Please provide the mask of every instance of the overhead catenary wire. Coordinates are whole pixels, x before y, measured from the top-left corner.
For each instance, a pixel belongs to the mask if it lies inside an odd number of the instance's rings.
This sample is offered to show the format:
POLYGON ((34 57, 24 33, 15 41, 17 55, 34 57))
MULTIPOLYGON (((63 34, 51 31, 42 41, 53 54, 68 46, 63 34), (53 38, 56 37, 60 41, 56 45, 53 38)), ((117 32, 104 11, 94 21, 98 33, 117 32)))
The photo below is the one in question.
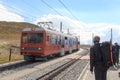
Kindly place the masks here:
MULTIPOLYGON (((13 12, 14 13, 15 13, 23 17, 31 19, 32 17, 32 19, 36 19, 37 17, 29 13, 19 9, 17 7, 11 6, 5 3, 1 3, 4 5, 6 6, 4 7, 9 8, 6 10, 12 10, 13 12)), ((3 9, 2 8, 2 10, 3 10, 3 9)))
POLYGON ((61 16, 64 16, 56 10, 48 4, 46 4, 48 3, 43 0, 41 0, 42 2, 54 11, 61 16))
MULTIPOLYGON (((60 12, 55 9, 46 2, 43 0, 41 0, 44 4, 54 11, 59 15, 63 17, 64 17, 60 12)), ((38 9, 36 10, 40 11, 40 9, 36 7, 33 6, 24 0, 23 0, 24 4, 25 4, 34 9, 38 9)), ((67 10, 73 17, 77 19, 67 7, 64 7, 68 9, 67 10)), ((65 6, 64 3, 63 5, 65 6)), ((62 2, 61 1, 61 3, 62 3, 62 2)))
MULTIPOLYGON (((47 2, 44 1, 46 0, 40 0, 43 1, 44 4, 52 10, 56 12, 58 15, 65 19, 68 19, 66 17, 62 15, 58 9, 56 9, 53 7, 47 2)), ((48 19, 50 18, 47 18, 48 22, 49 20, 48 19)), ((59 23, 63 21, 61 19, 61 21, 59 23)), ((73 23, 74 25, 74 22, 70 22, 73 23)), ((54 29, 55 24, 53 27, 54 29)), ((58 26, 58 25, 59 24, 55 25, 58 26)), ((62 31, 65 32, 67 31, 62 31)), ((67 27, 67 26, 66 25, 66 27, 67 27)), ((65 27, 64 26, 64 28, 65 28, 65 27)), ((70 30, 70 27, 69 28, 70 30)), ((56 27, 56 29, 57 29, 57 28, 56 27)))
MULTIPOLYGON (((43 13, 42 9, 39 8, 32 5, 24 0, 23 0, 24 4, 25 4, 35 10, 41 13, 42 11, 43 13)), ((49 22, 48 18, 47 21, 48 22, 49 22)), ((41 7, 41 6, 40 5, 40 7, 41 7)))
MULTIPOLYGON (((65 17, 60 13, 52 7, 46 2, 43 0, 41 0, 44 4, 54 11, 59 15, 65 18, 67 17, 65 17)), ((78 19, 77 18, 77 20, 78 20, 78 19)))
MULTIPOLYGON (((43 3, 48 7, 54 11, 59 15, 65 18, 66 18, 66 17, 62 15, 59 11, 55 9, 50 5, 48 4, 49 3, 44 0, 41 0, 42 4, 43 3)), ((66 7, 69 13, 77 20, 78 20, 68 8, 66 7)), ((34 7, 27 3, 25 4, 27 4, 31 7, 32 7, 35 8, 34 7)), ((35 9, 39 10, 40 9, 36 8, 35 9)), ((72 23, 74 24, 73 21, 72 23)))
POLYGON ((77 20, 79 20, 69 9, 61 0, 58 0, 69 13, 77 20))
MULTIPOLYGON (((43 12, 42 9, 37 8, 39 7, 35 7, 28 3, 27 1, 23 0, 21 1, 25 3, 23 4, 25 4, 32 8, 32 9, 36 9, 40 12, 43 12)), ((40 6, 40 5, 39 4, 39 6, 40 6)))
MULTIPOLYGON (((26 18, 30 18, 30 17, 20 14, 19 15, 26 18)), ((7 11, 1 8, 0 9, 1 10, 7 11)), ((9 14, 7 13, 3 13, 7 15, 9 14)), ((15 14, 15 13, 14 12, 14 14, 15 14)), ((12 15, 11 14, 11 16, 12 16, 12 15)))
MULTIPOLYGON (((10 10, 11 9, 16 13, 23 17, 28 18, 37 19, 37 17, 36 16, 29 13, 25 11, 20 9, 19 11, 19 8, 12 6, 7 5, 7 8, 8 6, 10 10), (23 15, 23 13, 24 13, 24 14, 23 15)), ((55 12, 59 15, 65 18, 67 17, 64 16, 57 10, 50 5, 48 4, 49 3, 44 0, 41 0, 44 4, 55 12)), ((42 10, 38 7, 36 7, 31 4, 28 2, 24 0, 22 2, 31 8, 37 11, 42 12, 39 10, 42 10)), ((48 18, 47 21, 49 21, 48 18)), ((61 22, 62 22, 62 21, 61 20, 61 22)))

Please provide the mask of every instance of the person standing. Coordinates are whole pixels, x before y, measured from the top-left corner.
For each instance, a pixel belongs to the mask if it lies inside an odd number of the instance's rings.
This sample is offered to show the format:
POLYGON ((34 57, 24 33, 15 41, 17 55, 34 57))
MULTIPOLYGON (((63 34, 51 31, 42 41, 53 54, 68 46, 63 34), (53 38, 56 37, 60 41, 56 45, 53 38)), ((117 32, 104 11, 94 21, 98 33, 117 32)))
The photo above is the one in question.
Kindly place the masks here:
POLYGON ((113 45, 112 48, 113 60, 113 65, 117 64, 116 63, 116 54, 115 45, 113 45))
POLYGON ((94 44, 90 49, 90 70, 93 75, 93 70, 95 74, 95 80, 107 80, 106 76, 107 74, 107 69, 109 69, 102 64, 104 64, 102 54, 101 48, 101 44, 99 43, 100 39, 100 37, 99 36, 95 36, 93 39, 94 44))
POLYGON ((114 48, 115 60, 116 64, 114 65, 118 66, 119 64, 119 48, 120 48, 118 44, 119 43, 115 43, 114 48))

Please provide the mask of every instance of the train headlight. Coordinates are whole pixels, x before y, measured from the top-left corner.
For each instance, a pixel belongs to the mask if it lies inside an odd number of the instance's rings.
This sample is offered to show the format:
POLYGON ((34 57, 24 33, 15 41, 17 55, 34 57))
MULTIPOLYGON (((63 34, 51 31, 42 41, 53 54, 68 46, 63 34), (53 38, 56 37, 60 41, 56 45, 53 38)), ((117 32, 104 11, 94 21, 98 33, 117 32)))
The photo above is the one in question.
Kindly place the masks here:
POLYGON ((38 48, 38 50, 41 50, 41 48, 38 48))
POLYGON ((24 48, 21 49, 24 50, 24 48))

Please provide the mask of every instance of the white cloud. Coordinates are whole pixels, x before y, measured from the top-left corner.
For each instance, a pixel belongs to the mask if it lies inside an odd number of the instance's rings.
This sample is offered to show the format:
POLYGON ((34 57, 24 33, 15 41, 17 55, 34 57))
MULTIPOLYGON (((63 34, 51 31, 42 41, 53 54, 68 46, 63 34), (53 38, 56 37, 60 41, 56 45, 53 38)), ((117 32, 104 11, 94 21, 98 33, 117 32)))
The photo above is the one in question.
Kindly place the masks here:
POLYGON ((55 28, 59 30, 60 25, 59 25, 62 20, 63 26, 63 30, 66 31, 67 31, 68 27, 72 33, 75 33, 80 36, 80 42, 83 44, 91 44, 92 42, 92 34, 97 35, 101 37, 101 41, 106 41, 104 40, 109 41, 110 39, 110 31, 112 27, 113 31, 113 40, 114 40, 113 42, 117 41, 117 42, 119 41, 120 43, 120 40, 117 40, 120 35, 120 25, 117 25, 105 23, 99 23, 89 24, 79 21, 71 19, 70 18, 57 15, 56 15, 48 14, 50 15, 45 15, 40 18, 38 18, 35 22, 35 23, 43 21, 52 21, 54 25, 55 28))
POLYGON ((19 15, 9 11, 4 5, 0 4, 0 21, 9 21, 22 22, 24 21, 24 18, 19 15))
POLYGON ((59 15, 52 15, 52 14, 49 14, 49 15, 44 15, 43 17, 39 18, 34 23, 37 24, 37 22, 42 22, 42 21, 52 21, 55 28, 59 29, 60 28, 60 22, 62 22, 63 25, 63 30, 67 30, 68 28, 74 31, 74 30, 77 30, 81 28, 84 27, 85 23, 74 20, 73 20, 67 17, 59 16, 59 15), (75 26, 77 26, 75 27, 75 26), (73 29, 75 29, 73 30, 73 29))

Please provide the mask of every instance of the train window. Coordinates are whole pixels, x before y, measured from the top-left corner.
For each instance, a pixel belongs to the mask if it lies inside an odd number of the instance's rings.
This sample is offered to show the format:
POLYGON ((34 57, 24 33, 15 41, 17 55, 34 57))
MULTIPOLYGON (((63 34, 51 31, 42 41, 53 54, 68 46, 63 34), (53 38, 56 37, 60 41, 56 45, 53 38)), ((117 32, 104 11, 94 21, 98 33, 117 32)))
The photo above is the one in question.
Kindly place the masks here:
POLYGON ((22 35, 22 43, 27 43, 27 35, 28 34, 24 33, 22 35))
POLYGON ((57 39, 59 46, 61 44, 61 40, 59 35, 57 39))
POLYGON ((72 39, 70 37, 69 41, 69 45, 72 46, 72 39))
POLYGON ((28 34, 28 43, 39 43, 43 42, 43 33, 32 33, 28 34))
POLYGON ((51 41, 51 38, 49 34, 47 34, 47 41, 46 41, 49 45, 51 41))
POLYGON ((57 36, 56 35, 52 35, 52 38, 51 43, 55 45, 57 44, 57 36))
POLYGON ((55 36, 55 45, 59 44, 58 43, 58 38, 56 34, 55 36))

